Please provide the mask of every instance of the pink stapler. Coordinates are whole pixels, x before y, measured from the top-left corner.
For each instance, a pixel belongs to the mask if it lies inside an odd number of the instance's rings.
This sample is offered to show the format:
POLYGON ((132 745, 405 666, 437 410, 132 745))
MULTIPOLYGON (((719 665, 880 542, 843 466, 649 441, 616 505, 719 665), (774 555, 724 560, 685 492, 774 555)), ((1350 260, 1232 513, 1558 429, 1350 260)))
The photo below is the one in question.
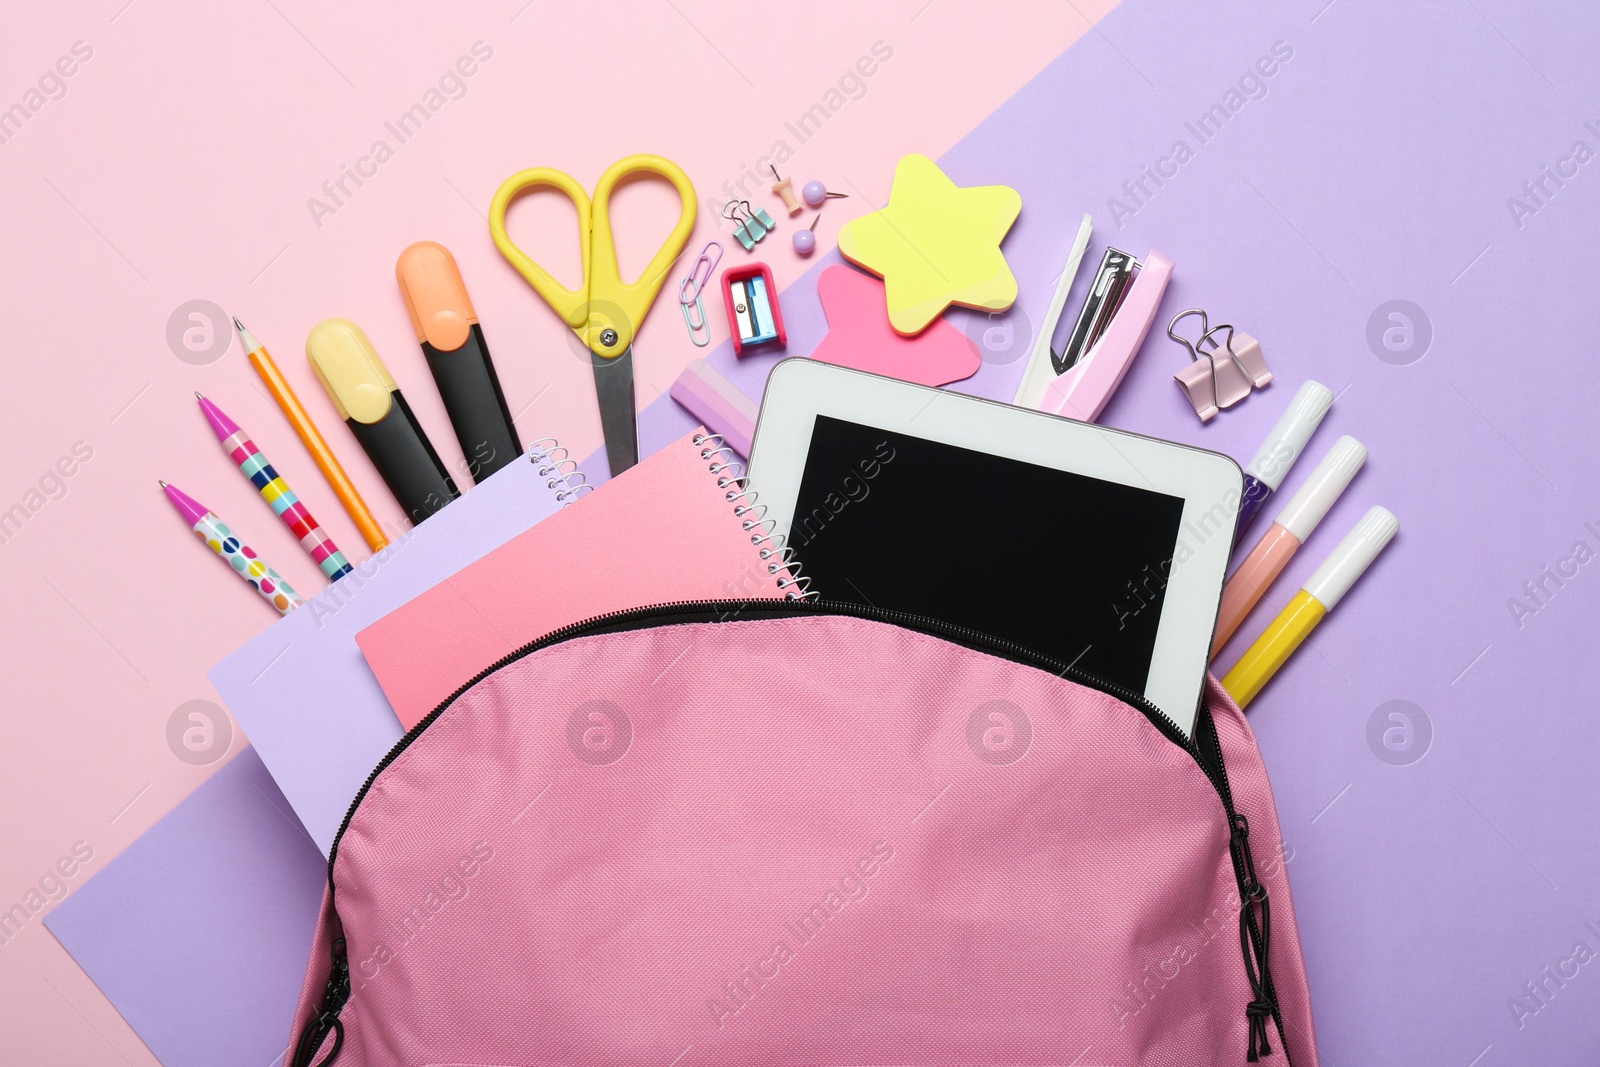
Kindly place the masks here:
MULTIPOLYGON (((1149 331, 1173 271, 1172 261, 1152 250, 1141 263, 1126 252, 1107 247, 1066 348, 1059 354, 1048 352, 1057 376, 1045 387, 1038 409, 1086 422, 1094 422, 1128 370, 1149 331)), ((1059 305, 1054 316, 1042 326, 1040 335, 1046 346, 1059 318, 1059 305)))

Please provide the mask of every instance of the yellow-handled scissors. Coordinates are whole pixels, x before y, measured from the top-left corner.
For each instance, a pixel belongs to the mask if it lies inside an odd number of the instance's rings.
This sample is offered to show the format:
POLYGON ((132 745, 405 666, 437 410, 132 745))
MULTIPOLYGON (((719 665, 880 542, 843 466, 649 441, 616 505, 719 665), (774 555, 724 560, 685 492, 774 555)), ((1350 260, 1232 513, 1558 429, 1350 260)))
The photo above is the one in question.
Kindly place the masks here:
POLYGON ((639 461, 633 381, 632 342, 657 295, 669 268, 684 248, 696 217, 694 190, 685 172, 672 162, 653 154, 638 154, 621 159, 606 170, 597 183, 592 200, 572 177, 556 169, 540 167, 523 170, 504 181, 494 195, 489 216, 492 237, 500 252, 574 332, 590 353, 610 470, 614 477, 639 461), (621 281, 608 208, 610 195, 619 181, 641 172, 665 178, 676 188, 681 204, 679 221, 638 279, 630 284, 621 281), (505 215, 510 202, 521 193, 538 188, 553 188, 563 193, 573 202, 578 218, 583 270, 583 286, 576 291, 565 288, 510 240, 505 229, 505 215))

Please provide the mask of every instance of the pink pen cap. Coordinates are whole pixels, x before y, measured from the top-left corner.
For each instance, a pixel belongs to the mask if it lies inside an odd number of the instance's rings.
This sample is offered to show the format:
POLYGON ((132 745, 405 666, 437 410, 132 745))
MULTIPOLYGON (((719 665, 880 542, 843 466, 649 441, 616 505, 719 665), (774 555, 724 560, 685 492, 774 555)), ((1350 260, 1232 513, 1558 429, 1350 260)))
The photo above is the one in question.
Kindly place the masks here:
POLYGON ((1367 449, 1353 437, 1342 435, 1326 453, 1303 484, 1277 514, 1271 527, 1262 535, 1229 578, 1223 591, 1211 654, 1214 658, 1345 490, 1368 457, 1367 449))

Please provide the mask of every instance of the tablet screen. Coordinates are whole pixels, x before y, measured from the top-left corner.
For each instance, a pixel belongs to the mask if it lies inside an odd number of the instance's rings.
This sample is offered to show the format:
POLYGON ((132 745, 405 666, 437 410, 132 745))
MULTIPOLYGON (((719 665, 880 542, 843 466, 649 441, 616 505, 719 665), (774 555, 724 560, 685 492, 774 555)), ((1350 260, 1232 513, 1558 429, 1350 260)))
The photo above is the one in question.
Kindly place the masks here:
POLYGON ((799 564, 821 597, 920 614, 1012 641, 1137 692, 1145 692, 1185 501, 1177 497, 820 415, 816 417, 788 537, 799 564))

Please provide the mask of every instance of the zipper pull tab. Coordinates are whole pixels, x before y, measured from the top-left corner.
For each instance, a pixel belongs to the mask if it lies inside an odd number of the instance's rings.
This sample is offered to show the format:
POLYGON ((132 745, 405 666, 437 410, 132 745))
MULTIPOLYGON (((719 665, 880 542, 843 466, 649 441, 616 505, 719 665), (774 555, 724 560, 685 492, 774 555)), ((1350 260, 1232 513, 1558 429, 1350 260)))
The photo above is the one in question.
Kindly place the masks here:
POLYGON ((331 967, 317 1015, 304 1028, 297 1043, 291 1067, 311 1067, 311 1060, 330 1032, 334 1034, 334 1040, 327 1056, 317 1067, 331 1067, 341 1051, 344 1038, 343 1025, 338 1016, 350 993, 350 977, 346 941, 342 936, 333 940, 330 947, 331 967))
POLYGON ((1270 916, 1267 887, 1257 880, 1248 841, 1249 829, 1246 816, 1235 812, 1231 816, 1230 846, 1236 865, 1240 904, 1240 940, 1247 978, 1253 995, 1245 1010, 1248 1030, 1247 1062, 1253 1063, 1272 1052, 1268 1037, 1268 1020, 1274 1017, 1274 1008, 1270 993, 1269 962, 1270 916), (1260 914, 1259 925, 1254 916, 1258 909, 1260 914))

